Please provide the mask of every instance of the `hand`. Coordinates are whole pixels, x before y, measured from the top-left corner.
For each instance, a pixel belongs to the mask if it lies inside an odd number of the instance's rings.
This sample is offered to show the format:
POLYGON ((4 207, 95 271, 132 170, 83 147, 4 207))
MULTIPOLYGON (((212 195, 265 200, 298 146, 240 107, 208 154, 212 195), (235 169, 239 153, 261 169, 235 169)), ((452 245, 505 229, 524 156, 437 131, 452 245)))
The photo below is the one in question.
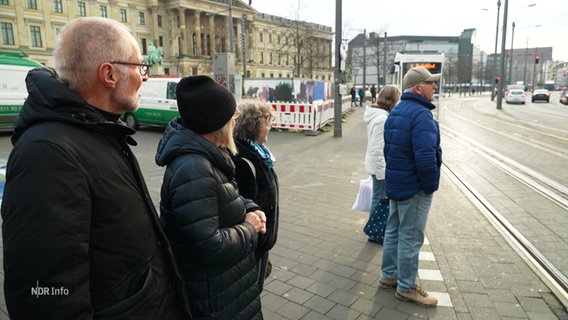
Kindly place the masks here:
POLYGON ((245 221, 250 223, 251 224, 252 224, 256 231, 262 234, 266 234, 266 218, 264 212, 258 210, 256 211, 247 213, 245 219, 245 221))

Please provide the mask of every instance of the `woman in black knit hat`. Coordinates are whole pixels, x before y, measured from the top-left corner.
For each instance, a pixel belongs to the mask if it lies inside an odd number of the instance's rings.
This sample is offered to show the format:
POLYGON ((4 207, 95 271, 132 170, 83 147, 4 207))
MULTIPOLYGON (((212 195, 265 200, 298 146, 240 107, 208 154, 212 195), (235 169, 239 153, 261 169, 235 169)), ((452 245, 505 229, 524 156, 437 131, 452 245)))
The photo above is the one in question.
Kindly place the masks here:
POLYGON ((156 164, 166 166, 161 193, 160 211, 163 228, 170 241, 179 267, 184 277, 190 307, 194 317, 200 319, 262 319, 259 288, 257 284, 258 271, 254 253, 258 245, 259 234, 266 233, 266 217, 257 204, 240 196, 234 179, 235 169, 231 156, 237 152, 232 135, 235 124, 236 103, 233 95, 223 86, 206 76, 184 77, 177 85, 176 92, 180 118, 172 120, 166 129, 157 149, 156 164))

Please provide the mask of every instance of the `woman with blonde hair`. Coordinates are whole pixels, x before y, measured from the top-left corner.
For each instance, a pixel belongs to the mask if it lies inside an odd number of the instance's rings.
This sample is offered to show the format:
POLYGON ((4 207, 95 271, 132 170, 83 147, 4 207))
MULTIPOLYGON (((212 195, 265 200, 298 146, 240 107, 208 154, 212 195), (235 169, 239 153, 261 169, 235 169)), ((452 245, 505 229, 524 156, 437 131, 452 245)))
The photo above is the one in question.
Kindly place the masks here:
POLYGON ((160 208, 162 226, 172 245, 175 257, 184 279, 190 308, 195 319, 262 319, 260 300, 260 291, 257 284, 258 272, 256 265, 255 251, 258 246, 259 234, 266 233, 266 218, 258 205, 240 195, 234 179, 235 168, 231 157, 236 151, 232 134, 235 125, 236 105, 234 97, 226 88, 207 76, 184 77, 175 88, 180 118, 172 120, 166 129, 158 147, 156 163, 161 166, 166 166, 161 192, 160 208))

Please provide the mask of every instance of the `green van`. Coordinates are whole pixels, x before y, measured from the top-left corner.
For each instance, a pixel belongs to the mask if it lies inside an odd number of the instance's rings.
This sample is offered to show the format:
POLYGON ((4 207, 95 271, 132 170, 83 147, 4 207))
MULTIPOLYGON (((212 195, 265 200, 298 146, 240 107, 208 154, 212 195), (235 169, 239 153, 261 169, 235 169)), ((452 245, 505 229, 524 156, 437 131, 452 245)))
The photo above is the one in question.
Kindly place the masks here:
POLYGON ((133 112, 128 112, 123 115, 123 121, 130 127, 136 129, 141 125, 161 126, 165 127, 169 123, 171 119, 179 117, 176 95, 176 87, 181 78, 150 78, 142 84, 140 101, 138 109, 133 112))
POLYGON ((28 95, 25 81, 28 71, 37 67, 44 67, 41 63, 30 59, 22 50, 3 50, 0 51, 0 129, 13 129, 15 120, 24 102, 28 95))

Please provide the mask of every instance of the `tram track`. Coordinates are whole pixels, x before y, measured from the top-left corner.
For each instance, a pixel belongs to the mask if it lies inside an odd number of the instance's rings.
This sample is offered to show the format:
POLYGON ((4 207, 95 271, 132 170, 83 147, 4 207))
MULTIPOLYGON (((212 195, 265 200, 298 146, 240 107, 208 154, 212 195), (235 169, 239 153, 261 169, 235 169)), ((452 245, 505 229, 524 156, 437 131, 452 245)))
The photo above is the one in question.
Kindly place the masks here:
POLYGON ((528 145, 564 158, 568 158, 568 148, 562 146, 568 144, 568 131, 546 127, 525 121, 515 120, 516 122, 507 121, 494 114, 486 112, 476 109, 475 116, 481 116, 494 122, 493 124, 487 124, 483 123, 456 111, 451 106, 445 109, 451 111, 453 117, 455 117, 491 132, 516 141, 528 145), (506 127, 512 127, 519 131, 507 131, 503 129, 506 127), (528 133, 535 135, 537 137, 531 137, 528 133))
POLYGON ((502 235, 511 246, 525 261, 537 275, 555 295, 568 311, 568 278, 548 259, 516 228, 497 210, 493 207, 489 201, 482 196, 474 187, 445 164, 443 164, 442 170, 462 191, 472 202, 486 217, 490 222, 502 235))
MULTIPOLYGON (((501 114, 476 108, 464 104, 462 109, 455 105, 450 105, 445 108, 448 113, 444 115, 447 121, 440 123, 441 134, 450 139, 449 144, 459 152, 471 152, 478 163, 483 165, 473 165, 478 170, 490 171, 478 177, 481 172, 459 162, 445 161, 442 170, 486 217, 510 245, 568 310, 568 281, 566 265, 560 261, 568 259, 566 248, 568 241, 561 229, 555 227, 568 212, 568 188, 563 181, 563 175, 555 175, 552 170, 540 170, 535 161, 526 161, 525 165, 514 159, 516 152, 512 152, 510 147, 498 152, 499 145, 507 144, 519 148, 526 148, 538 154, 545 154, 548 161, 555 159, 556 163, 565 163, 568 156, 568 131, 516 119, 514 114, 508 119, 501 114), (524 207, 527 203, 526 196, 533 201, 542 202, 541 207, 555 208, 556 213, 542 218, 538 207, 524 207), (543 233, 533 232, 531 228, 538 229, 557 241, 558 247, 554 247, 551 242, 541 239, 543 233), (508 191, 501 191, 497 188, 503 181, 507 181, 508 191), (509 210, 502 202, 514 204, 517 209, 509 210), (535 222, 539 224, 527 228, 526 221, 535 222), (500 144, 494 143, 496 138, 487 138, 499 135, 500 144), (468 179, 472 179, 476 184, 469 183, 468 179), (479 134, 485 138, 479 140, 479 134)), ((518 154, 527 154, 527 150, 518 154)))

